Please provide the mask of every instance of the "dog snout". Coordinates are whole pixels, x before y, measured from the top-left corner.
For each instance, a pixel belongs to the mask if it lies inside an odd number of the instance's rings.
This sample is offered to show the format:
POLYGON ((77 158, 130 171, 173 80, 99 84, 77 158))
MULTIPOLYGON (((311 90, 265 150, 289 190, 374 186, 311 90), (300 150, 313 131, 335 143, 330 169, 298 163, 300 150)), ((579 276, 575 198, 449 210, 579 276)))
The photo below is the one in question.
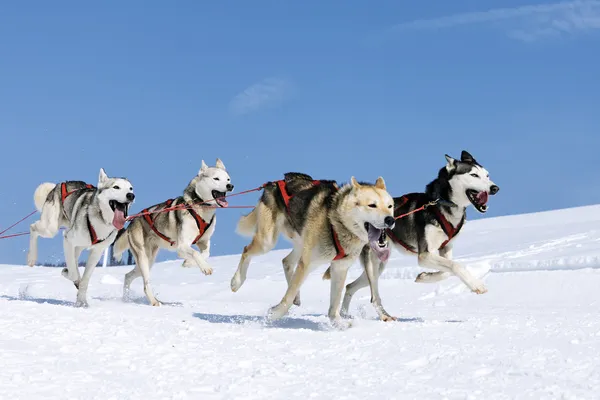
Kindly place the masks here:
POLYGON ((132 201, 136 198, 135 197, 134 193, 128 193, 127 192, 126 197, 128 201, 132 201))
POLYGON ((387 216, 386 218, 385 216, 384 222, 387 228, 391 229, 393 228, 395 224, 395 220, 393 217, 389 216, 387 216))
POLYGON ((491 195, 495 195, 499 190, 499 187, 496 185, 492 185, 490 188, 490 193, 491 195))
POLYGON ((227 191, 233 191, 234 187, 234 185, 232 184, 227 184, 226 187, 227 191))

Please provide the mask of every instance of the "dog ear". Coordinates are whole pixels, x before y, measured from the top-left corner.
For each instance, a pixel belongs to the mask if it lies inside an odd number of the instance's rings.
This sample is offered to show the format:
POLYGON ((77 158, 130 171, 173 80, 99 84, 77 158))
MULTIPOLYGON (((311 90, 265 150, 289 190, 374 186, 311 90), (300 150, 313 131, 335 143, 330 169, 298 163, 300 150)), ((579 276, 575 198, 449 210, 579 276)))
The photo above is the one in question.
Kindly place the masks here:
POLYGON ((456 160, 450 156, 446 154, 445 156, 447 161, 446 169, 449 173, 455 170, 456 168, 456 160))
POLYGON ((375 184, 375 187, 379 189, 386 190, 386 186, 383 177, 379 176, 375 184))
POLYGON ((201 175, 205 173, 208 168, 208 167, 204 161, 203 159, 201 162, 201 167, 198 173, 198 175, 201 175))
POLYGON ((224 163, 219 159, 221 158, 217 158, 216 161, 216 165, 215 163, 216 168, 223 169, 221 170, 226 170, 224 163))
POLYGON ((463 150, 461 154, 461 161, 463 162, 472 163, 476 163, 476 161, 472 155, 468 152, 465 150, 463 150))
POLYGON ((99 173, 98 184, 100 185, 109 179, 103 168, 101 168, 99 173))
POLYGON ((351 178, 351 183, 354 189, 355 188, 360 188, 361 186, 357 181, 353 175, 351 178))

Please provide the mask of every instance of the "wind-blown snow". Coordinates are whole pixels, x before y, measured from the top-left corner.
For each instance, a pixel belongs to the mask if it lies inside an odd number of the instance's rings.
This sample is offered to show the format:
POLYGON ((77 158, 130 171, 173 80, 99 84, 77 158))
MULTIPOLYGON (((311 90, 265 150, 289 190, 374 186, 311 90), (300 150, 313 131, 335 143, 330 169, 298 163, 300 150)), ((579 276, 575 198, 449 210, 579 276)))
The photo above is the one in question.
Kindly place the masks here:
MULTIPOLYGON (((0 399, 431 399, 597 399, 600 387, 600 205, 542 213, 482 220, 467 223, 455 246, 455 257, 484 279, 489 292, 483 295, 472 294, 455 277, 438 284, 419 284, 412 282, 419 271, 414 258, 394 252, 380 285, 384 307, 401 320, 389 323, 379 322, 369 302, 368 288, 358 292, 351 307, 356 319, 350 330, 332 330, 326 316, 329 300, 329 282, 320 280, 325 266, 313 272, 302 289, 302 306, 292 308, 290 316, 270 325, 263 317, 269 307, 280 301, 286 286, 280 261, 288 251, 275 251, 252 262, 248 280, 238 293, 232 293, 228 285, 240 257, 232 256, 210 258, 215 274, 206 277, 196 268, 181 268, 180 261, 157 264, 151 273, 156 296, 167 305, 157 308, 148 306, 139 280, 133 284, 134 302, 121 302, 122 280, 128 268, 97 268, 89 287, 90 309, 74 309, 75 289, 56 268, 0 266, 0 399)), ((358 264, 351 269, 349 279, 361 274, 358 264)))

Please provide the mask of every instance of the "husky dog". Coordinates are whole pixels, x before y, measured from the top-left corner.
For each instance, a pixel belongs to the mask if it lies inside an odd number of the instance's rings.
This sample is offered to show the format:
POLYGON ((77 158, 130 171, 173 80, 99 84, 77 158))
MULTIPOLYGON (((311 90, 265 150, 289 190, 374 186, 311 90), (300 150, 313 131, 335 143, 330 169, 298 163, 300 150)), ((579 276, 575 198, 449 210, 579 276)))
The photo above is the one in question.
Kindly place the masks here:
POLYGON ((199 266, 204 275, 212 275, 212 269, 205 259, 209 257, 210 241, 216 225, 215 207, 227 207, 226 193, 233 191, 234 187, 222 161, 217 158, 215 167, 208 167, 203 160, 198 175, 191 180, 181 196, 150 207, 142 211, 140 216, 134 218, 126 229, 120 232, 113 249, 116 258, 120 259, 124 251, 130 249, 136 261, 135 268, 125 275, 123 297, 128 300, 131 282, 142 275, 145 293, 152 306, 159 306, 160 302, 155 298, 150 283, 150 270, 155 261, 158 251, 162 248, 177 252, 178 256, 184 259, 183 267, 199 266), (194 249, 193 245, 197 246, 200 252, 194 249))
MULTIPOLYGON (((398 250, 418 255, 418 266, 439 270, 435 272, 421 272, 415 281, 423 283, 440 281, 454 275, 461 279, 474 293, 481 294, 488 292, 483 283, 457 262, 452 261, 452 242, 459 233, 466 218, 466 209, 470 204, 480 213, 486 213, 489 195, 495 195, 500 189, 490 180, 488 171, 475 160, 473 156, 466 151, 462 151, 460 161, 446 155, 447 165, 440 170, 437 178, 426 186, 425 193, 412 193, 395 199, 395 217, 401 216, 425 205, 423 210, 398 219, 393 229, 386 230, 379 241, 379 248, 386 248, 391 241, 398 250)), ((378 278, 388 262, 377 256, 377 249, 365 248, 361 255, 361 262, 365 270, 361 276, 347 286, 341 313, 347 315, 352 296, 360 289, 370 284, 371 290, 371 300, 382 320, 394 320, 383 308, 378 290, 378 278)), ((323 279, 329 279, 331 270, 327 270, 323 279)))
MULTIPOLYGON (((302 191, 312 188, 316 185, 327 187, 330 192, 338 189, 336 182, 331 180, 314 180, 310 175, 294 172, 284 173, 284 180, 267 183, 258 205, 247 215, 241 218, 237 227, 237 233, 246 236, 253 236, 251 243, 244 248, 238 267, 231 281, 231 288, 233 292, 237 292, 246 280, 247 272, 252 258, 269 252, 276 245, 279 235, 283 233, 284 237, 291 241, 298 240, 300 236, 296 221, 292 217, 290 206, 295 208, 295 214, 303 211, 296 208, 305 206, 303 202, 289 202, 292 198, 302 191)), ((300 257, 300 252, 292 251, 282 262, 287 282, 290 283, 294 269, 300 257)), ((300 305, 300 295, 299 292, 294 300, 294 305, 300 305)))
POLYGON ((46 183, 39 185, 34 194, 35 207, 41 212, 41 218, 30 226, 30 242, 27 265, 32 266, 37 262, 37 240, 39 236, 47 238, 53 238, 61 227, 66 228, 63 239, 66 267, 61 274, 73 282, 78 290, 76 307, 87 306, 87 287, 93 271, 101 257, 103 251, 113 243, 119 230, 124 227, 130 205, 135 197, 131 183, 126 178, 109 178, 101 168, 97 188, 82 181, 67 181, 60 184, 46 183), (80 276, 78 265, 79 256, 84 249, 90 250, 83 277, 80 276))
POLYGON ((278 305, 269 310, 270 319, 278 319, 286 314, 298 294, 300 287, 311 270, 324 263, 331 263, 332 277, 329 316, 335 326, 345 327, 338 312, 342 296, 343 286, 348 269, 358 257, 365 246, 371 241, 377 241, 383 229, 394 227, 393 199, 387 192, 383 178, 379 177, 374 185, 357 182, 353 176, 350 183, 343 186, 338 190, 335 182, 329 181, 325 184, 304 179, 311 186, 290 196, 281 181, 274 187, 268 184, 258 206, 248 215, 242 218, 238 226, 238 232, 247 234, 255 230, 252 243, 244 249, 238 270, 231 281, 234 292, 245 272, 250 255, 255 255, 273 247, 275 241, 280 231, 293 241, 294 249, 283 262, 288 284, 286 294, 278 305), (282 213, 282 204, 275 192, 283 188, 282 200, 284 208, 282 213), (292 268, 297 264, 295 270, 292 275, 292 268))

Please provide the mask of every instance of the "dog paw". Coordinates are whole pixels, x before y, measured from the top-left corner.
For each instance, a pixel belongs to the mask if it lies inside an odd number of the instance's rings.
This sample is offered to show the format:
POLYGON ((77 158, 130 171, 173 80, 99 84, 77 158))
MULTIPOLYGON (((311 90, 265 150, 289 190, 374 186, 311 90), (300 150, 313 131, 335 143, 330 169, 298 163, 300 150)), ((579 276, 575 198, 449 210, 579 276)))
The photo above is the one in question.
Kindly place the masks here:
POLYGON ((293 301, 293 304, 296 306, 301 306, 301 301, 300 296, 298 293, 293 301))
POLYGON ((277 320, 281 318, 287 314, 288 308, 281 304, 278 305, 270 308, 266 317, 270 320, 277 320))
POLYGON ((213 271, 214 270, 210 267, 200 267, 201 270, 203 274, 208 275, 212 275, 213 271))
POLYGON ((75 307, 78 308, 88 308, 89 306, 89 305, 86 300, 77 300, 75 304, 75 307))
POLYGON ((29 267, 33 267, 35 264, 37 260, 37 254, 32 253, 34 252, 29 252, 27 258, 27 264, 29 267))
POLYGON ((232 292, 236 292, 240 289, 244 282, 244 278, 243 280, 239 273, 235 273, 231 280, 231 288, 232 292))
POLYGON ((382 321, 387 322, 397 321, 397 318, 389 315, 390 314, 384 314, 380 316, 380 317, 382 321))
POLYGON ((151 301, 151 306, 156 307, 162 306, 161 305, 161 303, 157 300, 151 301))
POLYGON ((351 327, 353 325, 352 324, 351 320, 347 320, 343 319, 339 316, 331 319, 331 324, 334 329, 339 330, 345 330, 351 327))
POLYGON ((481 282, 476 282, 471 288, 472 292, 476 293, 477 294, 483 294, 487 292, 487 290, 483 283, 481 282))

